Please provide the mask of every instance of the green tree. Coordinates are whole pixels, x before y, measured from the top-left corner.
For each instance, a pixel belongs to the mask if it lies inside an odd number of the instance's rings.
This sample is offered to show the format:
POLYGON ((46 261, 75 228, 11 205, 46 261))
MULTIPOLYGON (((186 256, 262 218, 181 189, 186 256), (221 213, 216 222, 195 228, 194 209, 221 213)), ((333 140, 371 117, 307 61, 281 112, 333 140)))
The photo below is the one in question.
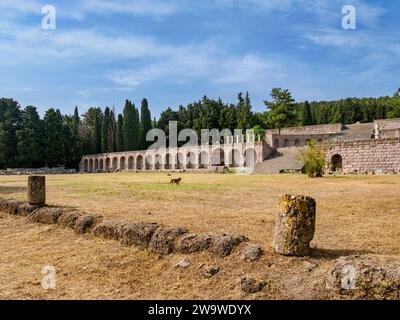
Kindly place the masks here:
POLYGON ((20 128, 16 132, 17 142, 17 148, 18 154, 17 159, 20 166, 31 168, 35 168, 44 165, 44 146, 43 142, 44 128, 44 123, 40 118, 36 108, 32 106, 27 106, 22 114, 20 128))
POLYGON ((16 131, 20 129, 21 121, 21 116, 22 116, 19 104, 15 100, 2 98, 4 99, 0 99, 0 168, 10 167, 14 167, 18 165, 17 158, 18 153, 17 148, 17 140, 16 131))
POLYGON ((135 111, 131 101, 127 100, 126 101, 125 106, 123 112, 123 121, 124 143, 124 151, 129 151, 134 150, 134 140, 133 142, 134 136, 134 125, 135 111))
POLYGON ((148 132, 152 129, 152 125, 151 114, 149 108, 147 99, 143 99, 141 103, 140 122, 140 149, 145 150, 151 145, 151 142, 146 141, 146 136, 148 132))
POLYGON ((301 125, 304 126, 306 126, 314 124, 313 121, 313 117, 311 107, 308 101, 305 101, 305 102, 302 109, 301 125))
POLYGON ((101 139, 101 149, 103 153, 107 153, 112 151, 110 148, 110 143, 109 130, 111 125, 111 121, 110 108, 106 107, 104 111, 104 114, 101 132, 102 130, 101 139))
POLYGON ((273 88, 270 94, 274 101, 264 101, 268 111, 267 120, 271 127, 280 129, 280 128, 289 126, 294 124, 295 119, 294 102, 290 92, 286 89, 284 90, 280 88, 273 88))
POLYGON ((63 124, 64 154, 65 160, 62 164, 67 168, 76 168, 77 164, 75 163, 74 162, 73 145, 71 142, 73 138, 73 116, 64 115, 63 120, 63 124))
POLYGON ((263 142, 265 139, 265 129, 260 126, 261 125, 257 125, 252 128, 250 129, 252 129, 254 134, 255 134, 257 140, 258 137, 258 135, 263 142))
POLYGON ((119 114, 117 118, 116 133, 116 151, 119 152, 124 151, 124 134, 123 115, 121 114, 119 114))
POLYGON ((102 152, 102 128, 101 117, 99 112, 96 112, 94 115, 93 136, 92 134, 92 152, 93 154, 97 154, 102 152))
POLYGON ((224 106, 221 111, 219 123, 220 125, 220 129, 228 129, 232 131, 236 129, 238 125, 237 124, 237 112, 236 107, 234 104, 230 104, 224 106))
POLYGON ((308 144, 306 151, 302 152, 300 158, 304 163, 304 171, 310 178, 321 177, 323 176, 326 165, 326 152, 321 146, 317 145, 316 141, 311 140, 308 144))
POLYGON ((58 165, 62 165, 66 163, 65 151, 65 147, 64 124, 63 117, 60 110, 51 108, 46 111, 44 118, 45 132, 45 155, 47 166, 52 167, 58 165))
POLYGON ((82 146, 81 125, 81 121, 78 110, 78 109, 77 105, 74 110, 74 113, 72 117, 72 130, 71 128, 72 134, 71 142, 72 146, 72 155, 74 166, 76 169, 78 167, 80 159, 81 159, 83 153, 82 146))
POLYGON ((134 144, 133 146, 133 150, 139 150, 140 148, 140 142, 139 138, 140 132, 140 116, 139 111, 135 106, 133 103, 134 116, 133 129, 133 140, 134 144))
POLYGON ((252 127, 253 123, 253 114, 251 110, 252 109, 251 102, 248 92, 247 91, 244 100, 241 92, 238 96, 237 115, 237 128, 242 130, 243 131, 252 127))

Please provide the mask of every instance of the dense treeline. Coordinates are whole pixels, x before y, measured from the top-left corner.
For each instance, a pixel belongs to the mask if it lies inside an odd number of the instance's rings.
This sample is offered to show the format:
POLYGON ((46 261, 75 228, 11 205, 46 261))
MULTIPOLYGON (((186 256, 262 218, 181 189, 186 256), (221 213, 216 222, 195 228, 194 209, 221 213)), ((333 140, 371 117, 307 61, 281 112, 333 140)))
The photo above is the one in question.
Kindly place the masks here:
POLYGON ((76 168, 83 154, 89 154, 137 150, 144 150, 152 143, 146 141, 146 135, 149 130, 156 127, 164 130, 168 136, 169 130, 169 121, 178 121, 178 129, 191 128, 200 133, 201 129, 239 129, 244 130, 253 128, 257 134, 262 134, 265 129, 304 125, 339 123, 371 122, 377 119, 393 118, 400 117, 400 88, 393 97, 367 98, 351 98, 334 101, 305 102, 296 103, 288 90, 274 88, 270 95, 270 99, 265 102, 266 112, 253 112, 249 94, 239 94, 236 103, 225 103, 220 99, 216 100, 205 97, 199 101, 191 103, 185 107, 181 105, 177 110, 167 109, 162 112, 158 120, 152 120, 147 99, 143 99, 139 110, 132 101, 127 100, 121 114, 116 115, 115 110, 107 107, 103 110, 98 107, 91 107, 83 115, 79 114, 77 106, 72 115, 64 115, 57 109, 52 108, 46 111, 42 120, 34 106, 28 106, 23 110, 16 100, 0 98, 0 168, 15 167, 32 167, 64 165, 70 168, 76 168))
POLYGON ((51 108, 45 112, 42 120, 39 115, 37 109, 33 106, 28 106, 23 110, 16 100, 2 98, 0 102, 0 168, 17 167, 28 167, 32 168, 46 166, 52 167, 61 165, 76 169, 83 154, 88 154, 135 150, 142 148, 147 148, 148 144, 145 133, 152 128, 152 122, 147 100, 142 100, 141 113, 141 118, 139 118, 139 111, 131 101, 127 100, 122 114, 115 116, 115 111, 107 107, 103 110, 98 107, 89 108, 81 117, 76 106, 73 115, 64 115, 57 109, 51 108))

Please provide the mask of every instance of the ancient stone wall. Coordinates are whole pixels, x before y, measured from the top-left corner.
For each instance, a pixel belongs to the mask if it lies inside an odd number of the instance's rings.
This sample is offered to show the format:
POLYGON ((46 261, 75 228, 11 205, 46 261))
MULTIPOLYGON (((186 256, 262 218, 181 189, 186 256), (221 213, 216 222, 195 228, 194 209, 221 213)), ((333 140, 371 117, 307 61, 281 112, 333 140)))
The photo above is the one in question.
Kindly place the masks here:
POLYGON ((394 139, 367 140, 351 141, 340 141, 327 143, 327 160, 336 163, 336 169, 345 173, 400 173, 400 139, 394 139))
POLYGON ((307 144, 310 140, 314 140, 318 142, 321 142, 325 140, 327 140, 333 135, 327 134, 318 134, 296 135, 284 135, 272 134, 269 139, 270 139, 270 144, 275 148, 299 147, 303 147, 307 145, 307 144))
POLYGON ((258 163, 262 161, 272 152, 267 143, 260 141, 258 142, 245 142, 221 144, 193 146, 186 146, 179 148, 156 149, 141 151, 124 152, 103 154, 87 155, 82 158, 80 165, 81 172, 110 172, 130 170, 140 171, 169 170, 212 170, 218 167, 253 167, 258 163))
POLYGON ((378 125, 380 130, 391 130, 400 128, 400 119, 386 119, 382 120, 375 120, 374 123, 378 125))
POLYGON ((322 125, 304 126, 284 128, 278 129, 267 130, 267 134, 269 133, 285 135, 306 135, 337 134, 341 132, 344 128, 345 127, 341 124, 325 124, 327 125, 322 125))

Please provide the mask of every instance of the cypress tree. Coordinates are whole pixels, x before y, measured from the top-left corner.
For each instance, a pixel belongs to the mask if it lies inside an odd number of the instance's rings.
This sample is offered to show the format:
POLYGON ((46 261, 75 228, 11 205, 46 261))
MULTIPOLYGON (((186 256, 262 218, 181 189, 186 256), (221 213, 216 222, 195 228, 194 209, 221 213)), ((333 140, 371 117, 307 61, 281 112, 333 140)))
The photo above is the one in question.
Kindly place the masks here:
POLYGON ((81 124, 80 118, 78 110, 78 109, 77 105, 74 110, 74 113, 72 119, 72 156, 75 167, 77 167, 79 162, 82 155, 82 142, 80 130, 81 124))
POLYGON ((124 143, 124 151, 131 151, 135 150, 135 130, 138 128, 135 128, 135 112, 136 114, 135 108, 131 101, 127 100, 126 101, 125 106, 123 112, 123 121, 124 143))
POLYGON ((106 107, 104 111, 103 123, 102 124, 101 145, 102 153, 107 153, 111 151, 109 148, 109 137, 110 117, 110 108, 108 107, 106 107))
POLYGON ((148 132, 152 129, 152 125, 151 114, 149 108, 147 99, 143 99, 141 104, 141 108, 140 119, 141 119, 140 124, 140 149, 145 150, 151 145, 151 142, 146 141, 146 136, 148 132))
POLYGON ((139 150, 140 148, 139 132, 140 130, 140 119, 139 110, 134 106, 136 105, 132 104, 133 106, 134 115, 133 130, 133 150, 139 150))
POLYGON ((65 144, 66 142, 64 136, 64 123, 63 118, 61 112, 57 109, 50 108, 45 114, 44 118, 45 132, 45 143, 46 145, 45 150, 46 158, 46 162, 49 167, 65 164, 66 160, 65 153, 65 144))
POLYGON ((110 124, 108 133, 109 135, 109 150, 113 151, 114 153, 116 150, 116 124, 115 113, 115 109, 113 108, 110 113, 110 124))
POLYGON ((119 152, 124 151, 124 134, 123 119, 123 115, 121 114, 119 114, 117 119, 116 130, 116 151, 119 152))
POLYGON ((100 116, 98 111, 94 115, 94 123, 92 141, 92 151, 95 155, 102 152, 102 126, 100 116))
POLYGON ((301 125, 304 126, 312 125, 313 123, 311 107, 308 101, 305 101, 302 112, 301 125))
POLYGON ((243 116, 245 108, 245 101, 243 98, 243 94, 241 91, 238 95, 238 102, 236 108, 237 127, 237 129, 241 129, 244 130, 246 125, 243 116))

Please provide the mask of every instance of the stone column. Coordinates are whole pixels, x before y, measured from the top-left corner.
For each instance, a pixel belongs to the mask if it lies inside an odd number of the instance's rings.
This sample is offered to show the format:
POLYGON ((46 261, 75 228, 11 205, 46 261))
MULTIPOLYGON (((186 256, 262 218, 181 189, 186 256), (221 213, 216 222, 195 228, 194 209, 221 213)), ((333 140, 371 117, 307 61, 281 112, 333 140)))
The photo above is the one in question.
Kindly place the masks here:
POLYGON ((316 207, 316 201, 311 197, 290 195, 286 194, 281 196, 279 206, 279 211, 276 216, 276 223, 274 239, 274 249, 278 254, 293 256, 305 256, 310 254, 310 247, 309 245, 314 236, 315 229, 316 207))
POLYGON ((45 205, 46 195, 45 176, 29 176, 28 179, 28 201, 30 205, 45 205))

